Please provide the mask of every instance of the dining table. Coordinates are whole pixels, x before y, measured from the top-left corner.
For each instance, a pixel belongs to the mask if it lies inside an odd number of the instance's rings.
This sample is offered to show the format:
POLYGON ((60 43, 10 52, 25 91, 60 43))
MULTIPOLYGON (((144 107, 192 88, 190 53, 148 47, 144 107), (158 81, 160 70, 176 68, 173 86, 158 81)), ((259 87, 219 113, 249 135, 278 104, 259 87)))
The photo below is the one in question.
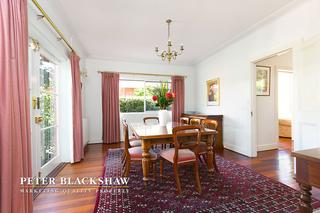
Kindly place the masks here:
MULTIPOLYGON (((143 153, 142 154, 143 182, 150 180, 149 176, 150 162, 150 156, 151 158, 150 149, 156 145, 169 144, 174 144, 173 137, 173 128, 179 126, 188 125, 178 122, 170 122, 165 126, 161 126, 158 124, 130 123, 129 126, 133 134, 141 140, 143 153)), ((219 172, 218 168, 216 164, 214 146, 215 136, 217 135, 217 131, 212 129, 201 127, 201 141, 205 141, 207 145, 207 156, 206 161, 209 174, 215 171, 219 172)), ((188 130, 179 135, 179 140, 186 141, 196 140, 197 130, 188 130)))

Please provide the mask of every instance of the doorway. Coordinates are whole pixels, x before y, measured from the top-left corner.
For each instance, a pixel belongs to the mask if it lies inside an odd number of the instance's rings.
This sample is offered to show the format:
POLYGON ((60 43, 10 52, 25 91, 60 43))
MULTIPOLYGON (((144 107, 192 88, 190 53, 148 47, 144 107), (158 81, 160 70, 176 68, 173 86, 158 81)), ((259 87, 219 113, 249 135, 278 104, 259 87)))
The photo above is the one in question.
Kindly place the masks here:
POLYGON ((292 49, 289 49, 266 57, 255 62, 256 74, 255 82, 256 90, 256 125, 257 151, 265 151, 275 149, 284 149, 290 151, 293 149, 292 135, 292 129, 293 99, 292 101, 293 92, 292 49))

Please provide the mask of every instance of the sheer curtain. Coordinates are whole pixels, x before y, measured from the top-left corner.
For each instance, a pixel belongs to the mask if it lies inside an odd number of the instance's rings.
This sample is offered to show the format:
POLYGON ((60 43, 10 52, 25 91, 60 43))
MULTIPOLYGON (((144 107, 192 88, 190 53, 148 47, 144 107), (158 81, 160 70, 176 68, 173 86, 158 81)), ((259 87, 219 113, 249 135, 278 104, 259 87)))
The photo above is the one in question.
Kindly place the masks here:
POLYGON ((72 88, 73 116, 73 150, 74 162, 77 162, 82 161, 80 160, 84 158, 83 135, 82 114, 82 108, 81 91, 80 70, 80 64, 79 66, 80 59, 73 51, 70 55, 71 66, 72 82, 72 88))
POLYGON ((175 101, 173 102, 172 109, 172 121, 175 122, 179 122, 181 114, 184 112, 185 102, 185 92, 184 77, 182 76, 172 76, 172 80, 171 78, 172 84, 172 91, 175 95, 175 101))
POLYGON ((32 177, 31 160, 31 146, 30 123, 30 107, 28 73, 28 30, 27 7, 27 0, 8 0, 1 1, 0 8, 0 96, 1 100, 0 107, 0 212, 21 213, 32 213, 32 193, 24 193, 20 191, 20 177, 32 177))
POLYGON ((103 142, 108 144, 115 143, 120 141, 120 121, 119 98, 119 73, 102 73, 102 103, 103 125, 103 142))

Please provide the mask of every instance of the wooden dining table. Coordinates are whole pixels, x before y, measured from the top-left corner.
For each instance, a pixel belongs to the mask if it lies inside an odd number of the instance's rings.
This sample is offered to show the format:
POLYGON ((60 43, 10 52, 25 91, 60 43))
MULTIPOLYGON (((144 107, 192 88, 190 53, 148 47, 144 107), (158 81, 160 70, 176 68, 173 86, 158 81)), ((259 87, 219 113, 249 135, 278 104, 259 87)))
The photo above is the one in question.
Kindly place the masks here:
MULTIPOLYGON (((165 126, 161 126, 157 124, 132 123, 129 125, 131 130, 135 136, 139 138, 142 142, 142 148, 143 152, 142 155, 143 181, 149 181, 149 172, 150 158, 151 156, 149 152, 152 146, 160 144, 173 144, 173 136, 172 129, 177 126, 187 125, 185 124, 174 122, 170 122, 165 126)), ((212 129, 202 128, 201 131, 201 137, 203 141, 206 141, 207 147, 207 163, 208 171, 212 173, 215 169, 218 173, 218 168, 216 164, 214 148, 213 147, 214 139, 218 131, 212 129)), ((183 140, 188 141, 195 139, 197 134, 196 130, 189 130, 178 136, 183 138, 183 140)))

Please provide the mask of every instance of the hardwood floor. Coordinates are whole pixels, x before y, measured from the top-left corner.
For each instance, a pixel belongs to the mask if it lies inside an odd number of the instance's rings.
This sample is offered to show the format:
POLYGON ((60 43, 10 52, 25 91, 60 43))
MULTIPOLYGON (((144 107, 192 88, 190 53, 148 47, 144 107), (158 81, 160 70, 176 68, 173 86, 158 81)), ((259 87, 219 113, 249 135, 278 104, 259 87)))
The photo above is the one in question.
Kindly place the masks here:
MULTIPOLYGON (((90 191, 74 193, 52 192, 42 192, 34 201, 34 212, 48 213, 52 212, 57 213, 89 213, 93 212, 95 204, 96 196, 96 190, 91 188, 90 191)), ((85 154, 84 160, 79 163, 73 164, 68 164, 59 174, 56 178, 65 177, 69 177, 73 178, 80 177, 101 177, 103 170, 104 159, 108 148, 115 148, 119 147, 119 144, 106 146, 101 144, 95 144, 93 145, 88 145, 85 154)), ((52 184, 47 186, 52 187, 52 184)))
MULTIPOLYGON (((297 184, 293 178, 293 159, 291 156, 291 140, 279 142, 280 150, 275 150, 259 152, 257 158, 250 158, 228 150, 224 150, 224 152, 218 154, 229 160, 253 169, 259 173, 297 189, 299 189, 297 184)), ((74 193, 52 192, 44 192, 39 195, 34 202, 34 212, 44 212, 46 213, 53 212, 57 213, 62 212, 74 213, 72 212, 82 213, 93 212, 96 198, 96 193, 95 189, 86 189, 91 191, 74 193)), ((95 145, 88 145, 84 161, 72 165, 68 165, 59 173, 58 178, 62 176, 75 178, 78 177, 101 177, 103 170, 103 161, 108 148, 116 148, 120 146, 120 144, 112 145, 93 144, 95 145)), ((320 199, 320 190, 313 190, 313 195, 318 199, 320 199)))

